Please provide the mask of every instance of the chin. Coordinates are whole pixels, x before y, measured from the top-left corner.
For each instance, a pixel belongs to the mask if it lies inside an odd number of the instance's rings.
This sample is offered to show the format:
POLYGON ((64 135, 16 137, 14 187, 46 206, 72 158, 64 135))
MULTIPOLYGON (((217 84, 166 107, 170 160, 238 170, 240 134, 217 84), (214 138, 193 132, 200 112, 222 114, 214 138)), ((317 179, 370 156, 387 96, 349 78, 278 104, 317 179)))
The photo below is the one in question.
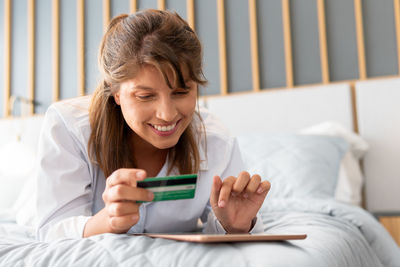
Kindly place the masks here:
POLYGON ((159 149, 163 149, 161 150, 173 148, 178 142, 178 141, 174 142, 164 142, 153 144, 153 146, 159 149))

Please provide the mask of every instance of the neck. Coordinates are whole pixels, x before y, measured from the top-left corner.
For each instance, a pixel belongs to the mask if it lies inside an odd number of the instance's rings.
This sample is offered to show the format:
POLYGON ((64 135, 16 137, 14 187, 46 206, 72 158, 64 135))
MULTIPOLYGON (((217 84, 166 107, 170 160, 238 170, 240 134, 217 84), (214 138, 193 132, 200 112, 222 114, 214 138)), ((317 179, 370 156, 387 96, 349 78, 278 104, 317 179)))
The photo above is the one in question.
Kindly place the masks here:
POLYGON ((147 173, 148 177, 152 177, 157 175, 161 169, 164 164, 168 154, 169 149, 160 149, 155 147, 149 143, 140 138, 136 133, 132 133, 131 146, 136 165, 140 169, 144 169, 147 173))

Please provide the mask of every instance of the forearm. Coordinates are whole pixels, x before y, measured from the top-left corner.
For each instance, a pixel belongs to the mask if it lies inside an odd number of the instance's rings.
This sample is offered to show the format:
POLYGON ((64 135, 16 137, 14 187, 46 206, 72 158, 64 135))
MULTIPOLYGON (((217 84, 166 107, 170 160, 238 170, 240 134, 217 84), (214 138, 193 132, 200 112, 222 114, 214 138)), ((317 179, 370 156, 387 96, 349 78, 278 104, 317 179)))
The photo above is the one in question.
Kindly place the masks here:
POLYGON ((106 233, 110 233, 113 232, 111 228, 108 223, 108 215, 104 207, 103 209, 89 219, 86 224, 84 228, 83 235, 83 237, 89 237, 95 235, 106 233))

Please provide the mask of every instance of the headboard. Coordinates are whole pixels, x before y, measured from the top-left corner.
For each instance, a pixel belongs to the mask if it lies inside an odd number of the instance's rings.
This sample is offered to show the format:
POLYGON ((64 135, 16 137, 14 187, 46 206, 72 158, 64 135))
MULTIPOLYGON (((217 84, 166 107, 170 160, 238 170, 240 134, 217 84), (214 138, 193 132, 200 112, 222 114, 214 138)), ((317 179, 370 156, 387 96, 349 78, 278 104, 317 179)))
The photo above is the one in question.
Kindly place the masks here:
POLYGON ((352 107, 351 88, 349 84, 332 84, 325 86, 317 86, 305 87, 297 89, 284 89, 257 93, 239 94, 217 97, 212 97, 204 98, 204 105, 221 119, 229 128, 234 135, 251 132, 258 131, 273 133, 276 132, 294 132, 319 123, 327 121, 334 121, 338 122, 350 130, 354 130, 353 111, 352 107))
POLYGON ((391 79, 371 81, 361 81, 356 83, 358 123, 360 135, 369 143, 370 149, 364 159, 364 168, 366 180, 366 203, 369 210, 384 213, 396 211, 400 212, 400 106, 399 102, 400 98, 400 79, 391 79))

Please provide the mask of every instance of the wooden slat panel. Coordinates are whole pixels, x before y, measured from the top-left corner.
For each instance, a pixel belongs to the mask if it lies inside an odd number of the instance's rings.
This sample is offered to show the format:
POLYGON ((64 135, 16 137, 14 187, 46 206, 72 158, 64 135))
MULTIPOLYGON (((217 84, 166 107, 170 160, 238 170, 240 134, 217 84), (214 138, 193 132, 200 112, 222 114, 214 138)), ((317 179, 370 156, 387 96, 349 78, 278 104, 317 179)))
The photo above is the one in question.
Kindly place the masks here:
POLYGON ((364 35, 363 24, 362 7, 361 0, 354 0, 355 17, 356 23, 357 48, 358 52, 358 59, 359 75, 359 79, 363 80, 367 78, 366 69, 365 52, 364 35))
POLYGON ((398 72, 400 76, 400 0, 394 0, 394 7, 395 25, 396 33, 397 47, 398 65, 398 72))
POLYGON ((110 21, 111 8, 110 7, 110 0, 103 0, 103 31, 106 32, 106 30, 110 21))
POLYGON ((187 0, 187 21, 190 27, 194 30, 195 30, 195 15, 194 4, 194 0, 187 0))
POLYGON ((254 91, 260 91, 260 85, 259 64, 258 43, 257 25, 256 0, 249 0, 249 9, 250 29, 250 33, 251 51, 252 73, 253 92, 254 91))
POLYGON ((134 13, 137 12, 137 0, 130 0, 130 13, 134 13))
POLYGON ((290 17, 290 11, 289 0, 282 0, 283 23, 284 35, 284 46, 285 56, 286 78, 286 87, 291 88, 292 88, 294 84, 293 81, 293 67, 292 46, 291 34, 290 17))
POLYGON ((158 9, 161 10, 165 10, 165 0, 158 0, 158 9))
MULTIPOLYGON (((28 30, 28 99, 33 101, 35 97, 35 0, 29 0, 28 3, 28 26, 27 24, 28 30)), ((34 105, 32 101, 29 105, 29 115, 32 115, 34 112, 34 105)))
POLYGON ((10 100, 9 102, 11 91, 11 0, 4 0, 4 113, 3 111, 5 117, 10 116, 10 100))
POLYGON ((82 96, 85 95, 85 70, 84 47, 84 3, 85 5, 84 0, 77 0, 77 51, 78 55, 77 66, 77 70, 78 96, 82 96))
POLYGON ((325 84, 329 83, 330 78, 329 77, 329 67, 328 60, 327 45, 326 30, 325 9, 325 5, 324 0, 318 0, 317 4, 318 14, 318 19, 319 37, 320 49, 321 65, 322 83, 325 84))
POLYGON ((220 87, 221 95, 225 95, 228 93, 227 70, 226 44, 226 36, 225 19, 224 0, 217 0, 218 28, 219 51, 220 76, 220 87))
POLYGON ((52 71, 53 81, 52 85, 53 95, 53 102, 59 101, 60 89, 59 91, 60 81, 60 44, 59 46, 60 40, 60 27, 59 4, 59 0, 53 0, 52 3, 52 65, 53 73, 52 71))

